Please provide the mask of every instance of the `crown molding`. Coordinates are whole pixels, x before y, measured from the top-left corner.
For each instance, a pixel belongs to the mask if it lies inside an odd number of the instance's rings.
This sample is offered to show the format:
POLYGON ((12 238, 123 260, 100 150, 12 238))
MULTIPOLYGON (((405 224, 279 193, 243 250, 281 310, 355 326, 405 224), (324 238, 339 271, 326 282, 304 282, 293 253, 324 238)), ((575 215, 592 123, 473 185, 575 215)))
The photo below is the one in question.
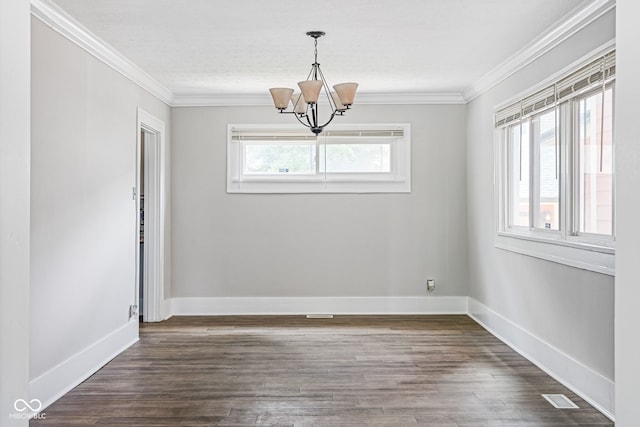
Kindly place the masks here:
MULTIPOLYGON (((56 31, 89 53, 171 107, 186 106, 257 106, 272 105, 270 97, 266 94, 217 94, 195 93, 174 93, 87 29, 50 0, 31 0, 31 14, 56 31)), ((564 41, 615 7, 615 0, 593 0, 588 6, 579 9, 565 20, 543 34, 474 83, 462 93, 429 93, 425 92, 411 93, 358 93, 357 104, 386 105, 446 104, 465 104, 503 81, 564 41)))
POLYGON ((438 93, 419 92, 415 93, 361 93, 357 94, 357 104, 403 105, 412 104, 465 104, 466 102, 462 93, 438 93))
POLYGON ((493 107, 494 112, 506 107, 520 100, 549 86, 562 79, 579 68, 597 59, 601 58, 606 54, 611 52, 616 46, 616 39, 614 38, 594 49, 580 58, 567 65, 563 68, 545 79, 530 87, 523 90, 506 100, 497 104, 493 107))
POLYGON ((171 107, 223 107, 246 106, 261 106, 274 105, 268 93, 264 94, 239 94, 229 93, 225 94, 217 93, 175 93, 171 107))
MULTIPOLYGON (((171 106, 176 107, 195 107, 212 106, 221 107, 244 106, 273 106, 272 100, 268 93, 262 94, 210 94, 188 93, 175 93, 171 106)), ((356 99, 358 105, 393 105, 426 104, 466 104, 462 93, 386 93, 382 94, 368 93, 358 93, 356 99)))
POLYGON ((570 37, 596 20, 615 7, 615 0, 594 0, 588 5, 577 10, 566 19, 542 34, 522 49, 486 74, 465 90, 463 94, 465 102, 469 102, 492 88, 531 63, 570 37))
POLYGON ((165 103, 171 105, 173 101, 173 92, 152 77, 105 42, 92 33, 64 11, 49 0, 31 0, 31 14, 60 34, 86 51, 93 56, 118 72, 165 103))

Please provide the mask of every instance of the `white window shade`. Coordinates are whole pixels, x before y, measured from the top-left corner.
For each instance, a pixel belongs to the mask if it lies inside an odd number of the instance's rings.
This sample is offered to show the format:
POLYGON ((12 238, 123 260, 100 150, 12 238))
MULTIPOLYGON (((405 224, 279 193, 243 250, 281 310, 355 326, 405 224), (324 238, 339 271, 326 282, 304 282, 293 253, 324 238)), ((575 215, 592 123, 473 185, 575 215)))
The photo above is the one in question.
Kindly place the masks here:
POLYGON ((497 110, 495 114, 495 127, 501 127, 541 112, 547 109, 554 107, 558 104, 574 98, 595 87, 604 85, 615 78, 615 49, 573 71, 559 78, 544 88, 528 96, 497 110))
POLYGON ((369 128, 374 125, 366 124, 368 125, 351 125, 354 129, 338 129, 326 130, 318 135, 312 134, 296 125, 294 129, 287 129, 283 126, 251 127, 245 127, 253 125, 231 125, 231 138, 234 140, 261 140, 265 141, 292 140, 300 140, 313 141, 325 138, 353 138, 356 140, 366 138, 398 138, 404 136, 406 125, 393 125, 399 127, 395 129, 361 129, 355 128, 360 126, 369 128))
POLYGON ((559 102, 573 98, 595 87, 604 85, 615 77, 615 60, 616 58, 615 51, 611 51, 602 57, 593 61, 562 79, 557 82, 556 87, 557 98, 559 102))

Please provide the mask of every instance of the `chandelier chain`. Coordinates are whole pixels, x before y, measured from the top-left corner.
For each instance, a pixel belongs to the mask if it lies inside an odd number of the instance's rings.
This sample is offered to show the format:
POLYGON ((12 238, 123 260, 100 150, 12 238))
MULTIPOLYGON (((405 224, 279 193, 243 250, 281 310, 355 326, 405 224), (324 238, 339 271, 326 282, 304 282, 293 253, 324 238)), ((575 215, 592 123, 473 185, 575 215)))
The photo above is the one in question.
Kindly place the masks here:
POLYGON ((317 48, 318 41, 316 37, 314 40, 314 61, 317 65, 317 53, 318 55, 317 48))

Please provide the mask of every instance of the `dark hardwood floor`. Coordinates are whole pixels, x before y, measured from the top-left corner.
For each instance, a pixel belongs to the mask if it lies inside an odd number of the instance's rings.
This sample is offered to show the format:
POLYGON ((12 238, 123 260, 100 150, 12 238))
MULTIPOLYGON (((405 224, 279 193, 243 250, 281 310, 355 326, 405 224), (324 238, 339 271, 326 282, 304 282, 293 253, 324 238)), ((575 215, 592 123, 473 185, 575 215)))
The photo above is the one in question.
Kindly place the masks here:
POLYGON ((614 424, 577 396, 495 338, 466 316, 338 316, 333 319, 307 319, 302 316, 176 317, 161 323, 141 325, 140 341, 44 411, 47 419, 31 421, 30 426, 125 425, 131 426, 284 425, 368 425, 483 426, 605 426, 614 424), (541 393, 565 393, 580 409, 556 409, 541 397, 541 393))

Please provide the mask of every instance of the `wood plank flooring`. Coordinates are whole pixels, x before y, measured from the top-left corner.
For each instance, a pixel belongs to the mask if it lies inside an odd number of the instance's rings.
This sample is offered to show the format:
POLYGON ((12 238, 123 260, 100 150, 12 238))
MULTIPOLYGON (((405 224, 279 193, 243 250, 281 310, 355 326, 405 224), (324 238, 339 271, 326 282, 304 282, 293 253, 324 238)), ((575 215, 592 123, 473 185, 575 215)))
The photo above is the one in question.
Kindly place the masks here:
POLYGON ((390 426, 413 425, 459 427, 476 426, 613 426, 612 422, 571 392, 488 333, 467 316, 338 316, 332 319, 307 319, 302 316, 227 316, 223 317, 175 317, 165 322, 141 325, 140 341, 44 411, 47 419, 31 421, 30 426, 151 426, 270 425, 293 426, 386 425, 390 426), (541 393, 565 393, 580 409, 555 409, 541 397, 541 393))

